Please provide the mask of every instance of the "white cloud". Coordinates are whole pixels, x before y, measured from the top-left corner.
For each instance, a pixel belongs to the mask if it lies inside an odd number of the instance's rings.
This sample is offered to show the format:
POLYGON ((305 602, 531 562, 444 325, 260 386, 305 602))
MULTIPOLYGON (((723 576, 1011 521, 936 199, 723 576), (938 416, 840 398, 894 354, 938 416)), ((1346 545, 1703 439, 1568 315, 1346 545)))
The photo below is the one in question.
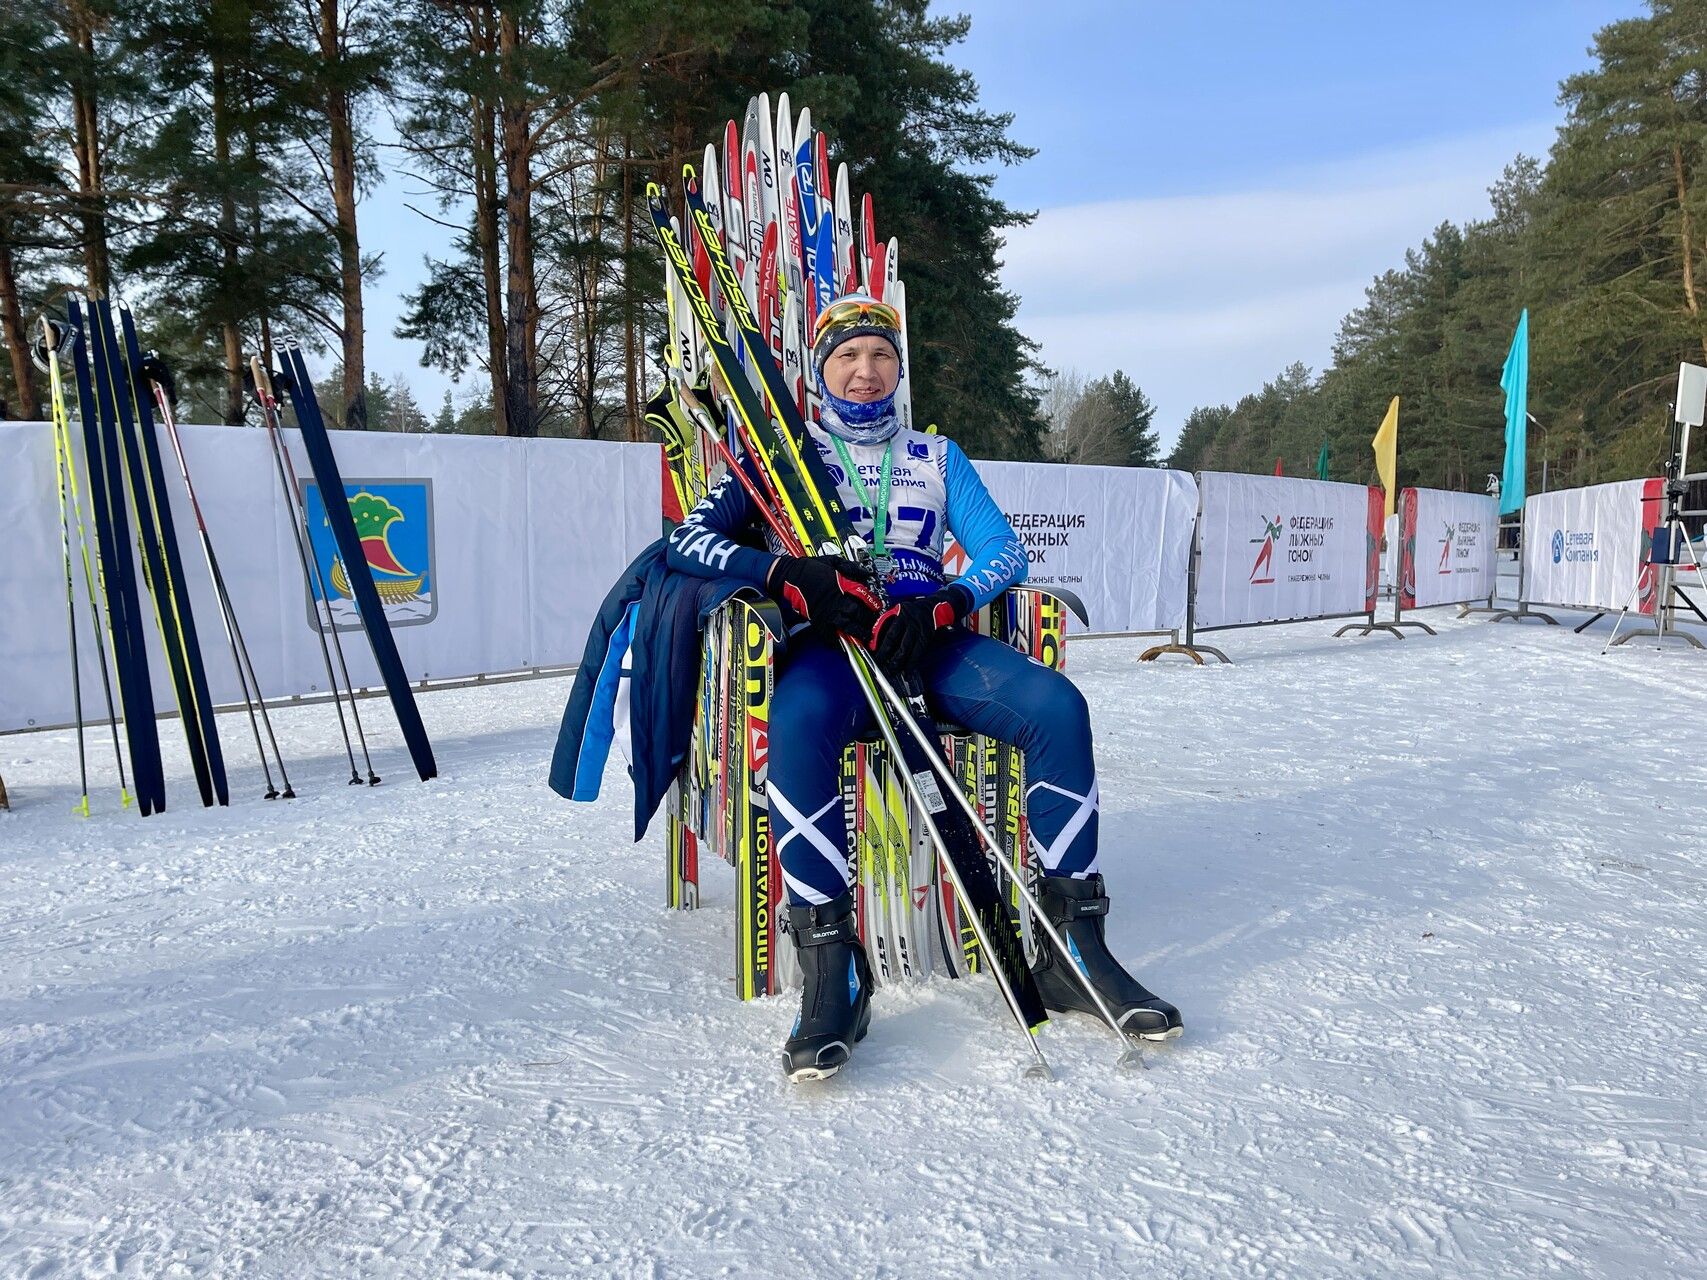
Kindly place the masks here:
POLYGON ((1326 364, 1340 319, 1360 302, 1372 277, 1395 266, 1440 223, 1487 216, 1487 190, 1517 151, 1543 152, 1551 140, 1551 125, 1496 130, 1306 168, 1261 188, 1200 195, 1127 199, 1042 209, 1034 222, 1009 234, 1002 281, 1020 297, 1019 326, 1040 345, 1044 363, 1097 375, 1121 367, 1155 400, 1164 444, 1170 443, 1193 405, 1236 401, 1297 359, 1317 369, 1326 364))

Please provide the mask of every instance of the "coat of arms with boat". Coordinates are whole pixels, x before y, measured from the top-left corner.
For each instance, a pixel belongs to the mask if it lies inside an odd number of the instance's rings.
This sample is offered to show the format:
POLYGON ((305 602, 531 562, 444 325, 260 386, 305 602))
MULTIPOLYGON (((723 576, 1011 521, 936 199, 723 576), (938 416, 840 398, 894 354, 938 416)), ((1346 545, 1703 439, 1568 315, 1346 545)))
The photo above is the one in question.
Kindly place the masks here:
MULTIPOLYGON (((374 586, 390 626, 417 625, 431 620, 437 613, 431 480, 365 479, 345 481, 345 496, 374 586)), ((349 572, 335 542, 318 485, 311 481, 304 485, 305 506, 316 565, 310 605, 311 621, 323 627, 328 620, 341 629, 361 626, 349 572)))

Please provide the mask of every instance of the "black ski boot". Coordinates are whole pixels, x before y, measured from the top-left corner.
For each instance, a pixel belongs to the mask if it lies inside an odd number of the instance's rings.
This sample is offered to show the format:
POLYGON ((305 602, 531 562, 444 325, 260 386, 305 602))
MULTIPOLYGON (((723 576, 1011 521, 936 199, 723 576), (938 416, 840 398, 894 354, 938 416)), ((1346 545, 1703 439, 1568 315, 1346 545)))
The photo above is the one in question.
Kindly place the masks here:
POLYGON ((851 889, 830 902, 812 908, 786 907, 788 926, 795 943, 804 981, 801 1012, 783 1049, 783 1068, 790 1081, 819 1080, 833 1075, 851 1056, 853 1045, 865 1037, 869 1026, 871 975, 866 955, 857 933, 851 889))
MULTIPOLYGON (((1177 1008, 1148 991, 1107 950, 1103 928, 1109 905, 1101 874, 1082 879, 1056 876, 1041 877, 1037 896, 1049 918, 1067 942, 1072 955, 1127 1035, 1148 1040, 1164 1040, 1179 1036, 1184 1028, 1177 1008)), ((1039 937, 1040 955, 1033 974, 1046 1007, 1053 1011, 1077 1011, 1100 1017, 1095 1005, 1045 934, 1039 937)))

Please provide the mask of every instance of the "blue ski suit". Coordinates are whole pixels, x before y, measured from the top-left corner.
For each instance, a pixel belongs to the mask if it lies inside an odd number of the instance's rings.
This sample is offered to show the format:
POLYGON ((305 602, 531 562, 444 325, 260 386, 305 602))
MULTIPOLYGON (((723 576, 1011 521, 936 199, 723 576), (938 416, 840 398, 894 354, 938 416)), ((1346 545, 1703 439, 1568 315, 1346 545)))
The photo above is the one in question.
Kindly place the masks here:
MULTIPOLYGON (((1025 753, 1031 851, 1045 874, 1083 878, 1097 872, 1098 794, 1088 709, 1081 692, 1064 676, 990 637, 957 628, 940 634, 918 669, 932 714, 1018 747, 1025 753)), ((804 628, 793 637, 777 676, 771 709, 768 793, 776 845, 790 900, 796 906, 822 905, 846 891, 852 878, 840 789, 840 760, 847 744, 876 727, 844 653, 830 640, 804 628)), ((952 534, 969 558, 957 581, 966 584, 980 608, 1025 577, 1028 562, 1017 536, 961 449, 943 437, 902 429, 892 437, 891 487, 885 545, 895 564, 885 589, 896 599, 942 588, 944 535, 952 534)), ((732 576, 761 588, 780 548, 738 479, 726 474, 670 535, 668 558, 673 569, 707 577, 732 576)), ((827 437, 814 425, 812 436, 858 533, 871 544, 874 519, 858 483, 849 479, 827 437)), ((885 445, 846 444, 869 493, 878 494, 885 445)), ((753 462, 745 456, 740 463, 756 481, 753 462)))

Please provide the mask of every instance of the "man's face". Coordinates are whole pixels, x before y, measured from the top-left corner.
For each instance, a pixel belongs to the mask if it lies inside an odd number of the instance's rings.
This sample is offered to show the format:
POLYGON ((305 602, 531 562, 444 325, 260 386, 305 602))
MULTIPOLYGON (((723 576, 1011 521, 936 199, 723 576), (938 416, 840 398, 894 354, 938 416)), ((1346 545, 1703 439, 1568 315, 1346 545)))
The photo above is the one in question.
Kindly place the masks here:
POLYGON ((899 361, 894 348, 886 339, 870 334, 853 337, 837 346, 826 362, 823 371, 825 386, 831 394, 841 399, 863 404, 878 400, 894 392, 900 376, 899 361))

